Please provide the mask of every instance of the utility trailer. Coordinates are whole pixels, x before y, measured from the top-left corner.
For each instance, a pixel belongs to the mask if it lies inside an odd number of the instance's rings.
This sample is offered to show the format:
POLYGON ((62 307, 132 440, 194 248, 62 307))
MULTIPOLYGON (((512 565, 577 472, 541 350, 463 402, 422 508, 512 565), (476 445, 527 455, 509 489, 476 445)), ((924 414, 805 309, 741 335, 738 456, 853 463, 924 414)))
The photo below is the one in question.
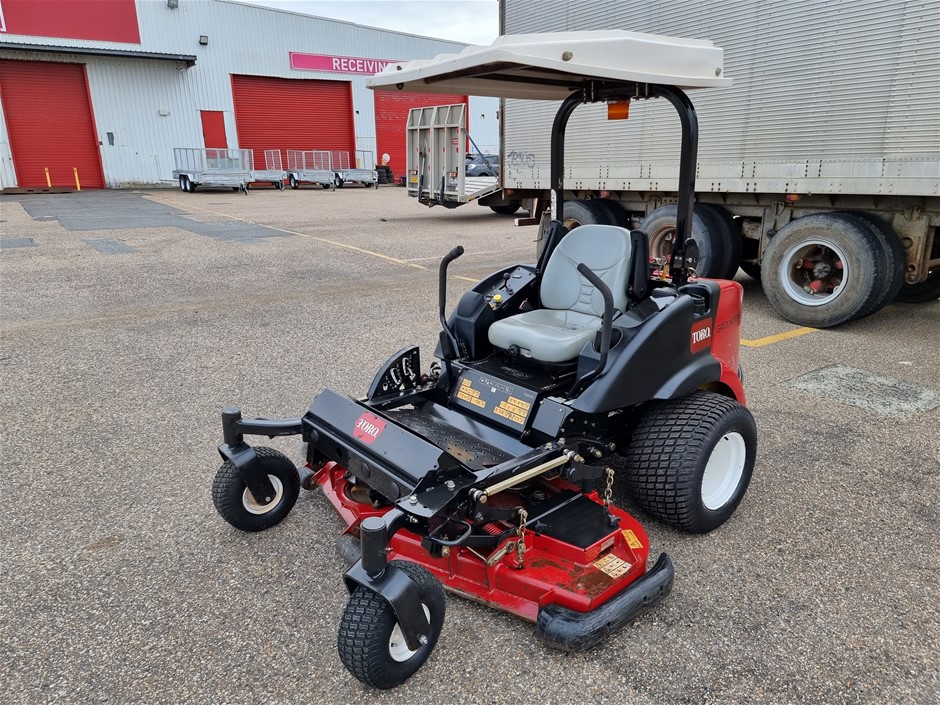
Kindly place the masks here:
POLYGON ((487 205, 497 212, 509 205, 501 198, 497 176, 470 176, 466 175, 467 105, 455 104, 413 108, 409 112, 406 130, 406 149, 407 195, 430 207, 437 205, 452 208, 474 201, 487 205))
MULTIPOLYGON (((695 103, 703 113, 693 235, 700 249, 699 274, 708 277, 734 276, 739 266, 760 281, 772 305, 782 317, 801 325, 827 328, 871 314, 895 298, 910 302, 936 300, 940 294, 940 72, 940 2, 915 0, 754 2, 702 5, 691 0, 624 0, 587 3, 570 0, 506 0, 500 4, 501 33, 618 29, 712 40, 724 49, 732 87, 703 94, 695 103)), ((564 178, 568 223, 620 223, 647 231, 655 257, 667 256, 674 236, 677 190, 678 136, 663 109, 638 110, 625 121, 609 121, 603 104, 579 113, 577 136, 568 147, 564 178)), ((540 214, 549 200, 549 114, 535 101, 505 99, 501 109, 503 149, 500 186, 513 198, 531 199, 540 214)))
POLYGON ((377 187, 378 181, 378 172, 374 168, 374 156, 371 151, 363 150, 355 150, 355 165, 351 161, 349 151, 332 151, 332 160, 334 171, 334 183, 336 188, 342 188, 345 183, 359 183, 365 187, 377 187))
POLYGON ((284 190, 284 182, 287 178, 287 173, 283 167, 282 153, 280 149, 273 150, 264 150, 265 169, 261 170, 256 170, 252 172, 252 182, 269 183, 279 190, 284 190))
POLYGON ((253 163, 252 150, 244 149, 210 148, 174 148, 175 167, 173 175, 181 190, 192 193, 200 186, 219 188, 229 187, 247 194, 249 183, 253 180, 252 171, 253 163))
POLYGON ((333 169, 331 152, 327 150, 287 150, 288 166, 288 179, 291 189, 298 189, 302 183, 318 184, 324 188, 335 188, 336 175, 333 169))

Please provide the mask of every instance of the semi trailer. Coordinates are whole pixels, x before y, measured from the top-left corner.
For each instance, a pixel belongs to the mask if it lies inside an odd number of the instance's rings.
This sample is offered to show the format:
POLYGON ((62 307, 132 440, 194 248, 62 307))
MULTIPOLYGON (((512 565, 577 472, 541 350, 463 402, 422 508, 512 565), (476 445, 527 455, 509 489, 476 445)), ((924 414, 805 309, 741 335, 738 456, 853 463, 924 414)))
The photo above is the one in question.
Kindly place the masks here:
MULTIPOLYGON (((624 0, 588 3, 572 0, 503 0, 499 7, 502 35, 583 30, 617 29, 710 40, 725 49, 724 74, 732 85, 694 97, 701 114, 692 234, 699 248, 698 276, 729 279, 740 269, 760 280, 770 302, 781 316, 801 326, 831 327, 872 314, 896 298, 910 303, 940 298, 940 74, 940 4, 933 0, 750 0, 704 3, 697 0, 624 0)), ((624 225, 647 232, 653 257, 665 261, 675 235, 680 135, 663 106, 649 105, 630 114, 630 105, 648 98, 640 91, 627 102, 598 101, 571 118, 577 128, 564 156, 565 223, 570 228, 589 223, 624 225)), ((550 112, 535 101, 504 99, 501 108, 501 199, 531 203, 531 216, 547 213, 550 200, 550 112)))

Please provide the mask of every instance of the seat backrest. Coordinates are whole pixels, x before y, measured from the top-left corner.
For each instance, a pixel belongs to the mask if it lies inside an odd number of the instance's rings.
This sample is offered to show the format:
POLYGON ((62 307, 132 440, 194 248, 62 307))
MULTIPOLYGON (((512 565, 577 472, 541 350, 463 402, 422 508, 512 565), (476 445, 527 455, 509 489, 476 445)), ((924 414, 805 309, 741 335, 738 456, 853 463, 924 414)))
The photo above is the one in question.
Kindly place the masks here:
POLYGON ((615 308, 625 311, 627 299, 627 288, 631 267, 631 243, 629 231, 623 228, 609 225, 585 224, 576 228, 563 237, 551 256, 542 278, 540 296, 543 307, 558 310, 570 310, 599 317, 603 315, 604 303, 602 295, 584 278, 577 271, 578 264, 583 263, 599 276, 611 290, 615 308))

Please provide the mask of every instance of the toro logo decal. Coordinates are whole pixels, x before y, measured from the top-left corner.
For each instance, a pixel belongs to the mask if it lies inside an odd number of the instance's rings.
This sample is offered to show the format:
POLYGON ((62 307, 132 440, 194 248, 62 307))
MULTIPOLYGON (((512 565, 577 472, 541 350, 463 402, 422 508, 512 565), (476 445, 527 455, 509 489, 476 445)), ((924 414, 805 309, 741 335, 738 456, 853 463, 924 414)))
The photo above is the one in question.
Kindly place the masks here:
POLYGON ((386 421, 369 412, 364 412, 357 420, 354 427, 354 437, 366 444, 372 444, 384 430, 386 426, 386 421))
POLYGON ((691 329, 691 337, 690 339, 691 353, 696 353, 709 348, 711 344, 712 336, 712 329, 713 319, 707 319, 694 324, 691 329))

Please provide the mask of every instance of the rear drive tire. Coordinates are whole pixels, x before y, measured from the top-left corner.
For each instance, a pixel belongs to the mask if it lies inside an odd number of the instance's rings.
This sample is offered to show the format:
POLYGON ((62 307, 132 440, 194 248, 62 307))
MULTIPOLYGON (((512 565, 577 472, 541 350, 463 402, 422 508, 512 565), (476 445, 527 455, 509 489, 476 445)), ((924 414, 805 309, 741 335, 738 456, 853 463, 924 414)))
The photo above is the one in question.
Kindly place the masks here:
POLYGON ((729 519, 745 494, 752 475, 757 445, 756 425, 750 412, 735 400, 710 392, 697 391, 687 397, 666 401, 654 401, 649 404, 633 433, 626 452, 626 468, 617 477, 618 489, 634 499, 649 514, 679 529, 692 533, 707 533, 719 527, 729 519))
MULTIPOLYGON (((699 257, 695 271, 698 277, 719 279, 725 277, 731 265, 732 253, 732 243, 725 230, 722 229, 717 217, 712 211, 700 208, 700 204, 696 204, 693 209, 691 235, 698 247, 699 257)), ((639 229, 647 233, 650 245, 650 256, 659 258, 671 256, 672 244, 675 239, 678 207, 674 204, 661 207, 651 212, 641 223, 639 229)))
POLYGON ((248 532, 258 532, 276 525, 286 517, 298 499, 300 483, 298 471, 292 461, 280 452, 267 447, 256 447, 257 462, 262 471, 266 473, 275 490, 275 496, 267 503, 256 500, 248 489, 237 469, 231 462, 225 461, 217 472, 212 484, 212 497, 215 508, 223 519, 237 529, 248 532))
POLYGON ((782 227, 768 243, 762 262, 762 287, 770 303, 781 316, 798 325, 819 328, 833 327, 862 316, 885 291, 885 272, 880 271, 883 252, 877 238, 868 226, 862 222, 835 214, 824 213, 806 216, 793 221, 782 227))
POLYGON ((439 581, 425 569, 415 564, 404 561, 392 561, 391 564, 404 572, 416 583, 424 610, 430 624, 429 640, 415 651, 408 649, 391 605, 377 593, 363 586, 356 587, 350 597, 340 622, 338 638, 338 650, 340 658, 350 673, 363 683, 376 688, 389 689, 401 684, 416 672, 429 657, 436 644, 442 629, 446 603, 443 589, 439 581))

